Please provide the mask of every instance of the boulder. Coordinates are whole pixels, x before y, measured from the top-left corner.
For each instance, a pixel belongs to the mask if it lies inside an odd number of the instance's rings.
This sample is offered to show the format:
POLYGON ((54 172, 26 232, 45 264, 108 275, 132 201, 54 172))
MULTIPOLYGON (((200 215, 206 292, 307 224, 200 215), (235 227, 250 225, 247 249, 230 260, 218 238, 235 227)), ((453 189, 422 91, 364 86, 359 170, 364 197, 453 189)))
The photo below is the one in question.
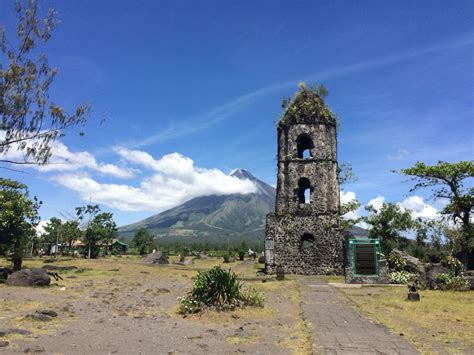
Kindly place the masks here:
POLYGON ((449 273, 449 269, 445 267, 438 263, 435 263, 431 264, 426 264, 425 269, 426 271, 424 275, 423 275, 426 286, 431 289, 435 287, 436 283, 436 276, 441 273, 449 273))
POLYGON ((37 269, 23 269, 15 272, 10 275, 9 276, 6 282, 7 285, 12 286, 23 286, 27 287, 36 286, 46 286, 50 284, 50 277, 45 269, 39 268, 37 269))
POLYGON ((169 262, 168 258, 165 254, 160 251, 156 251, 153 253, 151 253, 144 257, 143 261, 144 263, 153 264, 169 264, 169 262))
POLYGON ((406 261, 406 265, 405 265, 404 269, 409 272, 419 274, 423 274, 426 272, 424 264, 417 258, 409 255, 403 251, 397 250, 399 249, 394 249, 391 253, 398 255, 398 256, 406 261))

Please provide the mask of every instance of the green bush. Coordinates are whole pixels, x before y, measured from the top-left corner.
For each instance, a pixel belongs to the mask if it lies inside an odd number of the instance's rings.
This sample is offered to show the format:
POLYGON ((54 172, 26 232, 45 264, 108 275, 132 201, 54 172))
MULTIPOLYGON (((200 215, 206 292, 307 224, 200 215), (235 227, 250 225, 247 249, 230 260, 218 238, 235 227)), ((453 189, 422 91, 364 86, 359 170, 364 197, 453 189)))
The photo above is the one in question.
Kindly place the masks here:
POLYGON ((241 250, 238 252, 239 260, 242 261, 243 261, 245 256, 245 251, 241 250))
POLYGON ((466 291, 470 289, 470 281, 461 276, 456 276, 451 274, 441 273, 436 276, 436 289, 443 290, 462 291, 466 291))
POLYGON ((404 259, 399 255, 394 253, 390 253, 388 257, 388 261, 391 268, 396 270, 397 271, 403 271, 405 266, 406 266, 406 260, 404 259))
POLYGON ((263 307, 264 297, 257 289, 251 287, 247 289, 243 289, 242 284, 235 273, 230 270, 224 270, 219 266, 215 266, 209 270, 202 272, 198 272, 191 291, 186 296, 178 298, 180 305, 179 314, 198 313, 204 306, 213 307, 219 309, 231 308, 246 305, 263 307))
POLYGON ((263 307, 264 303, 264 297, 260 291, 254 287, 250 287, 246 289, 244 289, 241 293, 241 298, 245 305, 253 306, 258 307, 263 307))
POLYGON ((397 272, 392 272, 388 274, 388 279, 390 283, 395 284, 411 284, 415 283, 417 279, 417 275, 413 273, 410 273, 406 271, 395 271, 397 272))
POLYGON ((461 261, 455 257, 451 256, 445 256, 441 261, 442 265, 448 268, 453 275, 459 275, 463 269, 463 265, 461 261))

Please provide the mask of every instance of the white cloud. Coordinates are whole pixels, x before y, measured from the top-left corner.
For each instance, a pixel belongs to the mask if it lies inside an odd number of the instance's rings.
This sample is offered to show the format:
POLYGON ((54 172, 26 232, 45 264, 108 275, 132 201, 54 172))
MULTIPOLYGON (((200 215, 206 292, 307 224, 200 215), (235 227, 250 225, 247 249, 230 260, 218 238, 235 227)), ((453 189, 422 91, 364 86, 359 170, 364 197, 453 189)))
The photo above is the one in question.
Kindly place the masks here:
POLYGON ((226 175, 221 170, 195 167, 193 160, 178 153, 168 154, 157 160, 147 153, 140 151, 133 151, 123 148, 116 148, 117 152, 124 158, 133 163, 150 168, 154 173, 141 181, 138 187, 122 184, 103 184, 84 174, 68 174, 57 176, 53 179, 60 184, 78 193, 84 201, 92 200, 97 203, 101 203, 113 208, 126 211, 146 211, 159 212, 176 206, 193 198, 212 194, 223 195, 238 193, 246 194, 256 192, 256 187, 253 182, 226 175))
POLYGON ((371 206, 376 209, 375 210, 379 211, 385 201, 385 197, 383 196, 378 195, 378 196, 370 200, 367 204, 367 206, 371 206))
MULTIPOLYGON (((105 163, 99 163, 92 154, 86 151, 71 152, 66 145, 59 141, 55 141, 50 144, 52 154, 47 165, 25 165, 24 167, 36 169, 42 172, 61 171, 76 171, 84 169, 88 169, 107 175, 118 178, 132 178, 138 170, 105 163)), ((0 154, 0 158, 13 161, 21 161, 25 160, 23 152, 18 149, 18 144, 12 144, 12 146, 6 153, 0 154)), ((5 132, 0 130, 0 142, 5 136, 5 132)))
MULTIPOLYGON (((356 193, 351 191, 341 191, 340 193, 341 205, 344 204, 348 203, 354 200, 357 200, 356 193)), ((359 208, 353 211, 351 211, 343 215, 342 218, 348 220, 355 220, 361 217, 361 213, 363 212, 363 208, 359 206, 359 208)))
POLYGON ((340 194, 341 204, 344 204, 349 202, 357 198, 355 192, 349 191, 341 191, 340 194))
POLYGON ((411 196, 406 199, 400 203, 397 204, 405 209, 413 210, 412 217, 416 218, 431 219, 435 219, 439 217, 439 211, 431 205, 425 203, 421 196, 415 195, 416 196, 411 196))

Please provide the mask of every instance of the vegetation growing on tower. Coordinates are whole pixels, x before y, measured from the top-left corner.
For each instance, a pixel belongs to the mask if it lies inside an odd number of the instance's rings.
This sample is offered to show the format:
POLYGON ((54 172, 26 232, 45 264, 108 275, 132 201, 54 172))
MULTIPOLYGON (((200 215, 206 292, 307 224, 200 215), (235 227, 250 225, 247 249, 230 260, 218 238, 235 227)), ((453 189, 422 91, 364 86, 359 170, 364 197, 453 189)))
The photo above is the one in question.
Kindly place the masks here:
POLYGON ((283 99, 282 103, 282 107, 285 111, 277 126, 279 129, 286 128, 290 125, 300 123, 309 123, 308 120, 313 122, 318 120, 327 123, 337 124, 337 117, 326 105, 324 101, 328 94, 328 91, 325 86, 321 85, 316 87, 312 86, 307 86, 303 83, 299 84, 300 89, 296 94, 294 98, 288 97, 283 99))

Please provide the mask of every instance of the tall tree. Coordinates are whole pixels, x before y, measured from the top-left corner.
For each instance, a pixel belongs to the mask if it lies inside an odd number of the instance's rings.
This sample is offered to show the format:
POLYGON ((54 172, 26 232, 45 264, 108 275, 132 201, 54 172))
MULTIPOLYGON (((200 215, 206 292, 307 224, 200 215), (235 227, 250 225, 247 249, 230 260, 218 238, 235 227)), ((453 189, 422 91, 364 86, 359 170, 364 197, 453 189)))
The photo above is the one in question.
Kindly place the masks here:
POLYGON ((140 255, 144 255, 150 253, 153 249, 157 248, 154 240, 154 236, 149 233, 145 228, 140 228, 135 234, 132 241, 133 245, 138 249, 140 255))
POLYGON ((80 207, 76 207, 76 213, 79 221, 85 222, 85 226, 84 239, 87 245, 88 249, 88 258, 91 258, 93 250, 95 249, 96 243, 98 239, 96 231, 96 225, 92 223, 94 219, 101 211, 99 205, 89 205, 84 206, 80 207))
POLYGON ((18 19, 18 24, 16 30, 16 36, 6 36, 6 29, 0 25, 0 163, 21 164, 46 164, 51 155, 51 142, 64 135, 64 130, 71 127, 85 123, 91 107, 87 104, 78 106, 70 113, 50 99, 49 88, 57 73, 57 69, 49 66, 46 54, 37 54, 39 50, 38 44, 49 40, 54 29, 58 23, 55 10, 50 9, 42 20, 40 16, 38 2, 34 0, 23 1, 17 0, 15 8, 18 19), (10 150, 19 151, 21 158, 14 154, 11 158, 7 154, 10 150))
POLYGON ((362 218, 365 222, 370 225, 369 234, 370 237, 379 237, 381 240, 381 244, 382 252, 387 255, 395 248, 400 247, 400 242, 401 232, 408 231, 414 229, 416 225, 411 216, 411 211, 402 209, 400 206, 392 203, 383 203, 383 205, 378 209, 371 205, 367 206, 366 210, 370 213, 362 218))
POLYGON ((18 182, 13 180, 0 178, 0 250, 12 256, 12 262, 14 271, 20 270, 22 265, 22 260, 25 250, 31 239, 35 237, 36 233, 36 227, 40 220, 38 211, 41 204, 36 197, 30 198, 27 186, 18 182))
POLYGON ((472 221, 472 212, 474 204, 474 187, 472 183, 474 176, 474 161, 463 161, 456 163, 452 163, 440 161, 435 165, 427 165, 422 162, 417 162, 413 167, 401 170, 401 173, 410 176, 415 183, 414 187, 409 191, 412 192, 422 188, 431 188, 432 197, 435 199, 447 199, 448 203, 442 211, 443 214, 450 216, 454 224, 460 226, 460 232, 462 236, 459 244, 461 257, 465 268, 470 264, 469 257, 474 249, 474 227, 472 221), (470 182, 470 187, 464 186, 470 182))

